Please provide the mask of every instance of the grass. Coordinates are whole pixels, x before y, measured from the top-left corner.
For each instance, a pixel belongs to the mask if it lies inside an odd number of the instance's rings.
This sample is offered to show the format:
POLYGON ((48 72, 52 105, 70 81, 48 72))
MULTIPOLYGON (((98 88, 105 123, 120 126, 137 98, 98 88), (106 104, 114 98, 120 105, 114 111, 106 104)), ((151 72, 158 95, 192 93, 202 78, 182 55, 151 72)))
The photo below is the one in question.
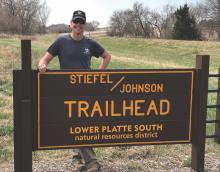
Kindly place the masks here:
POLYGON ((128 170, 131 171, 142 170, 143 169, 141 164, 140 164, 136 162, 130 162, 127 166, 128 170))
POLYGON ((8 161, 12 158, 13 152, 11 150, 7 149, 0 149, 0 162, 8 161))
MULTIPOLYGON (((195 68, 195 58, 197 54, 208 54, 211 56, 210 69, 210 73, 217 73, 220 66, 220 42, 210 42, 188 41, 163 40, 155 39, 127 38, 109 37, 95 37, 96 40, 107 50, 111 53, 112 59, 108 69, 127 69, 170 68, 195 68)), ((10 37, 5 39, 0 39, 0 140, 7 137, 6 141, 0 142, 0 162, 12 160, 13 134, 12 119, 13 110, 12 93, 12 69, 20 69, 20 37, 10 37), (5 148, 8 142, 10 145, 6 148, 5 148)), ((52 43, 57 36, 52 34, 50 35, 29 37, 32 39, 32 68, 35 69, 39 60, 44 54, 51 43, 52 43)), ((97 154, 105 161, 110 161, 115 159, 119 159, 130 156, 125 156, 125 152, 129 152, 130 148, 120 148, 108 149, 111 150, 110 154, 106 153, 104 148, 97 149, 97 154)), ((220 155, 220 146, 214 143, 213 140, 207 140, 207 151, 214 152, 218 151, 220 155)), ((135 162, 131 162, 128 166, 128 170, 142 170, 142 167, 135 162)), ((56 56, 49 65, 49 69, 59 69, 58 59, 56 56)), ((217 79, 209 79, 209 89, 217 89, 217 79)), ((98 68, 98 67, 102 59, 92 58, 92 69, 98 68)), ((208 98, 208 104, 216 104, 216 94, 211 93, 208 98)), ((48 157, 50 153, 35 152, 33 156, 37 159, 40 157, 44 156, 48 157)), ((165 150, 166 146, 158 146, 151 152, 158 152, 158 155, 165 150)), ((215 110, 213 109, 208 110, 208 119, 215 119, 215 110)), ((214 125, 207 125, 207 134, 213 134, 214 130, 214 125)), ((183 166, 189 166, 189 159, 183 162, 183 166)), ((65 154, 60 151, 57 155, 65 154)), ((145 150, 145 154, 149 151, 145 150)), ((181 146, 177 148, 182 148, 181 146)))
POLYGON ((183 161, 183 166, 186 167, 191 167, 191 158, 187 158, 187 159, 183 161))
MULTIPOLYGON (((146 64, 151 64, 151 68, 167 68, 165 67, 174 68, 177 66, 184 67, 184 68, 189 67, 195 67, 195 56, 198 54, 209 54, 211 57, 211 63, 210 70, 213 72, 217 71, 218 65, 220 62, 220 56, 218 50, 220 47, 220 42, 206 42, 186 41, 164 40, 139 39, 121 38, 116 38, 106 37, 96 39, 114 55, 120 57, 125 57, 133 59, 137 62, 131 66, 134 68, 147 68, 146 64), (143 64, 142 62, 146 62, 143 64)), ((127 65, 126 59, 125 61, 119 59, 116 61, 120 61, 127 65)), ((124 67, 127 68, 127 66, 124 67)))
POLYGON ((9 114, 4 113, 0 112, 0 120, 8 119, 9 118, 9 114))
POLYGON ((1 126, 0 129, 0 137, 7 136, 12 136, 13 132, 13 127, 10 125, 6 125, 8 126, 1 126))

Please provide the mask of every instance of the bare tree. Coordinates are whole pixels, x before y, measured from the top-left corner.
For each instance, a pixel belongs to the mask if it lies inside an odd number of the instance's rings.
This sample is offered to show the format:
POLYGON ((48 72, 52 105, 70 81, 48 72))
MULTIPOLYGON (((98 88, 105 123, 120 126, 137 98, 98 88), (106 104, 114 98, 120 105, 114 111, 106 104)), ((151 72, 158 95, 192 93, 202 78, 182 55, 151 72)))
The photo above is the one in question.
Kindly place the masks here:
POLYGON ((93 20, 91 23, 95 31, 96 30, 97 30, 100 24, 98 21, 93 20))
POLYGON ((138 2, 135 2, 132 9, 129 9, 121 11, 115 11, 112 16, 110 21, 111 29, 111 35, 124 36, 134 36, 139 37, 139 36, 148 38, 152 36, 157 35, 157 37, 160 37, 161 27, 161 18, 159 13, 153 12, 150 11, 149 8, 142 6, 144 5, 138 2))
POLYGON ((24 34, 31 34, 31 30, 34 25, 33 25, 36 21, 38 11, 39 7, 39 0, 19 0, 18 3, 18 15, 21 28, 21 33, 24 34))
POLYGON ((1 15, 0 20, 0 32, 7 32, 7 27, 8 29, 7 24, 5 21, 6 17, 7 19, 7 14, 5 10, 1 5, 0 7, 0 17, 1 15))
POLYGON ((48 29, 47 27, 49 33, 68 33, 69 31, 69 25, 63 24, 54 24, 49 26, 48 25, 48 29))
POLYGON ((110 35, 115 36, 115 35, 120 36, 124 36, 124 33, 123 33, 125 25, 123 19, 124 21, 123 16, 123 11, 115 11, 112 16, 110 20, 111 29, 110 34, 110 35))
POLYGON ((208 9, 208 16, 212 19, 218 22, 220 22, 220 0, 206 0, 206 5, 208 9))
POLYGON ((47 4, 45 0, 40 6, 39 10, 38 11, 39 23, 40 21, 39 26, 39 30, 38 32, 42 34, 42 33, 46 33, 46 26, 50 12, 50 9, 47 4))
POLYGON ((17 23, 16 8, 16 0, 2 0, 0 1, 1 13, 0 18, 1 32, 6 32, 10 31, 10 32, 14 33, 18 32, 18 26, 17 28, 18 21, 17 23))
POLYGON ((162 18, 161 31, 161 38, 170 39, 172 38, 172 33, 175 22, 175 18, 174 13, 176 9, 177 8, 168 4, 164 6, 162 18))
POLYGON ((95 21, 87 22, 86 25, 86 29, 85 27, 86 31, 94 31, 98 30, 98 28, 100 24, 99 22, 94 20, 95 21))
POLYGON ((132 9, 129 9, 121 11, 115 11, 112 16, 110 22, 111 29, 110 31, 111 35, 124 36, 132 36, 139 37, 139 36, 148 38, 152 37, 163 38, 172 38, 172 31, 174 26, 175 20, 174 13, 176 8, 172 6, 168 5, 165 7, 163 12, 161 13, 151 10, 147 7, 145 7, 142 3, 136 2, 133 5, 132 9))
POLYGON ((121 11, 115 11, 112 16, 110 21, 111 29, 111 35, 124 36, 140 36, 147 37, 149 38, 151 34, 151 30, 149 22, 150 14, 150 13, 149 9, 144 7, 143 4, 136 2, 134 4, 132 9, 129 9, 121 11))
POLYGON ((49 15, 49 9, 46 4, 46 2, 41 3, 41 0, 0 0, 0 30, 1 32, 16 33, 26 34, 30 34, 34 32, 42 32, 42 26, 44 31, 46 27, 46 23, 49 15))
POLYGON ((111 27, 110 34, 110 35, 115 36, 113 35, 122 36, 142 36, 143 34, 142 29, 139 24, 139 21, 136 19, 134 14, 132 10, 128 9, 127 10, 121 11, 115 11, 112 16, 110 22, 111 27))
POLYGON ((148 22, 151 24, 153 30, 153 34, 158 38, 162 37, 161 36, 162 28, 163 18, 161 13, 160 15, 160 13, 156 11, 152 11, 150 14, 150 18, 148 22))
POLYGON ((207 5, 202 2, 199 2, 201 3, 197 3, 196 5, 191 4, 190 7, 190 13, 192 17, 193 15, 197 23, 199 23, 205 20, 207 20, 208 13, 208 9, 207 5))
POLYGON ((208 11, 208 18, 214 22, 215 29, 218 33, 218 38, 220 41, 220 0, 206 0, 206 4, 208 11))
POLYGON ((149 12, 149 9, 143 7, 143 4, 139 3, 140 2, 135 2, 133 6, 133 12, 135 20, 135 22, 137 25, 138 23, 141 28, 144 34, 144 38, 145 37, 149 38, 150 36, 149 30, 148 27, 149 12))
POLYGON ((9 11, 11 15, 15 16, 16 14, 16 2, 18 1, 14 0, 1 0, 2 5, 3 5, 8 8, 9 11))
POLYGON ((138 22, 135 19, 135 17, 133 11, 129 9, 128 9, 126 10, 125 10, 123 15, 124 21, 124 34, 127 36, 141 36, 142 34, 142 30, 136 22, 138 22))

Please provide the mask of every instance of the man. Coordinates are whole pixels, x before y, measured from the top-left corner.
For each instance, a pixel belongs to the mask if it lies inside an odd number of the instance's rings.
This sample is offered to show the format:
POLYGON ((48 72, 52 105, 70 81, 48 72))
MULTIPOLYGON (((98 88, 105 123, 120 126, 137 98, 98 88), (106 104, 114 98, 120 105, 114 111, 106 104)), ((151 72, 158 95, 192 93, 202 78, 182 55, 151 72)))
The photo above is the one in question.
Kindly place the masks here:
MULTIPOLYGON (((79 11, 74 11, 72 19, 70 23, 70 29, 73 31, 69 34, 66 34, 59 37, 56 40, 48 49, 45 55, 39 60, 38 68, 40 72, 46 72, 48 63, 54 58, 52 57, 58 56, 61 69, 90 69, 91 59, 92 56, 98 57, 102 56, 102 61, 98 69, 105 69, 109 63, 111 58, 110 54, 100 45, 95 41, 91 39, 84 37, 84 30, 86 22, 86 16, 85 12, 78 10, 79 11)), ((100 169, 100 165, 97 161, 96 155, 92 148, 79 148, 79 152, 76 156, 72 157, 79 160, 82 158, 86 164, 83 166, 81 166, 80 171, 94 172, 98 172, 100 169)))

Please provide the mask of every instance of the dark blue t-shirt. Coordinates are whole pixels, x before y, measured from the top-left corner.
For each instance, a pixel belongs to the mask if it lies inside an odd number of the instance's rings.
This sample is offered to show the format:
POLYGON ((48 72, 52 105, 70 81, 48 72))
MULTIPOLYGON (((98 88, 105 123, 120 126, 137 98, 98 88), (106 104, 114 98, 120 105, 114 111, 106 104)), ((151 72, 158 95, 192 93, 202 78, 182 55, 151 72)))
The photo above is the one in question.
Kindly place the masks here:
POLYGON ((91 57, 94 56, 98 58, 99 57, 104 53, 104 48, 99 44, 95 41, 86 37, 79 41, 77 41, 72 38, 70 34, 66 34, 58 37, 52 45, 48 48, 48 52, 54 57, 54 56, 58 56, 61 70, 62 69, 90 69, 91 61, 91 57))

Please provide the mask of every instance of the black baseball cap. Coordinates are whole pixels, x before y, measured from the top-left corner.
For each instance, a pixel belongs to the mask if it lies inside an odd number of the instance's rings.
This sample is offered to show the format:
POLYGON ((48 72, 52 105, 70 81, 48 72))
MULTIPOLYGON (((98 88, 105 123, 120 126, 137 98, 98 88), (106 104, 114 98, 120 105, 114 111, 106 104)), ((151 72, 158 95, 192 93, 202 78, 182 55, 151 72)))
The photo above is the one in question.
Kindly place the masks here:
POLYGON ((80 10, 76 10, 78 11, 74 11, 73 14, 72 21, 75 22, 73 21, 77 22, 75 21, 82 23, 80 24, 85 24, 86 22, 86 16, 85 12, 84 12, 80 10))

